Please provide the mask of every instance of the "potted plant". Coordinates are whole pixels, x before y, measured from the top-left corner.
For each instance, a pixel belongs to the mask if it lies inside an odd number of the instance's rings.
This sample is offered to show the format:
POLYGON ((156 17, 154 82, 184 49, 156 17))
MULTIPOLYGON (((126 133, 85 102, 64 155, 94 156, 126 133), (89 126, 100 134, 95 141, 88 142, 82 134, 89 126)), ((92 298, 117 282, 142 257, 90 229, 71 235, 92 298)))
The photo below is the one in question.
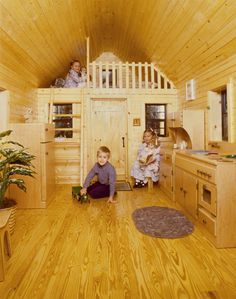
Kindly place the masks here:
MULTIPOLYGON (((14 215, 16 208, 16 200, 8 198, 6 196, 9 184, 13 184, 17 185, 17 187, 26 192, 26 188, 24 180, 19 176, 29 176, 33 177, 34 172, 35 174, 34 167, 32 161, 36 156, 31 155, 24 146, 17 142, 11 141, 9 140, 3 141, 3 138, 9 136, 13 130, 9 130, 0 133, 0 209, 12 208, 13 210, 11 214, 14 215)), ((10 221, 14 224, 10 228, 11 234, 14 230, 14 226, 15 220, 10 221)))

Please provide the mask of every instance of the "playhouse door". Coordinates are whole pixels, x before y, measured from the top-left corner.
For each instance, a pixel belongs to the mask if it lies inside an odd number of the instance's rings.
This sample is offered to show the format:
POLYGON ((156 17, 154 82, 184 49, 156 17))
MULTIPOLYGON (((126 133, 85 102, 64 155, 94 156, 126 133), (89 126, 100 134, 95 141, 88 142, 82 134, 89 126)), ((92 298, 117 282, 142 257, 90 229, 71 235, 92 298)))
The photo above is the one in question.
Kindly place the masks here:
POLYGON ((92 157, 96 157, 96 153, 98 148, 103 145, 108 147, 111 151, 111 156, 110 161, 115 168, 117 173, 117 180, 127 180, 127 122, 126 103, 126 99, 93 99, 92 104, 92 120, 93 124, 92 129, 92 138, 93 142, 92 147, 93 148, 92 157))

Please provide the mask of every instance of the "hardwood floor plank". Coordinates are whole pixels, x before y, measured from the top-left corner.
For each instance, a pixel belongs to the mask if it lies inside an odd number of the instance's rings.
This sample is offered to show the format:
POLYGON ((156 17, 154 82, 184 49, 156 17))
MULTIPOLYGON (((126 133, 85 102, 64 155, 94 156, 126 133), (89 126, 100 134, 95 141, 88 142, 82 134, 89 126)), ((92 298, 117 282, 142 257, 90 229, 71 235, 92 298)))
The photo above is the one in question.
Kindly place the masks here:
POLYGON ((81 204, 71 199, 71 188, 67 186, 58 186, 54 199, 46 210, 18 210, 16 230, 12 238, 13 256, 7 261, 5 281, 0 283, 0 298, 37 298, 72 298, 89 299, 97 298, 108 299, 139 298, 156 299, 189 298, 193 299, 204 298, 231 299, 236 298, 236 248, 226 249, 216 249, 204 235, 202 228, 197 224, 193 233, 187 237, 176 239, 166 239, 154 238, 140 233, 136 228, 132 219, 132 212, 138 208, 155 205, 180 209, 171 201, 156 187, 151 194, 146 189, 118 192, 118 203, 113 205, 107 204, 105 199, 94 201, 90 204, 81 204))

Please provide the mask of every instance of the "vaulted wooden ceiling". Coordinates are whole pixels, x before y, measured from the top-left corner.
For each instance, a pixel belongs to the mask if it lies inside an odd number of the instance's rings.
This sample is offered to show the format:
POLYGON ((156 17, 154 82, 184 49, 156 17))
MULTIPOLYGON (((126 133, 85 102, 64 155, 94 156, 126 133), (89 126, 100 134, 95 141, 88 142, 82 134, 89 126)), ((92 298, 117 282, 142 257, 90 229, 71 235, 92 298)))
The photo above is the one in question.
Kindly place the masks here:
POLYGON ((80 59, 82 64, 86 64, 86 37, 90 37, 90 60, 94 60, 103 52, 112 52, 124 61, 155 62, 168 77, 176 83, 186 79, 206 68, 224 60, 236 52, 236 0, 102 0, 1 0, 0 5, 0 62, 2 67, 22 72, 22 76, 26 76, 28 81, 37 82, 37 86, 41 87, 51 83, 53 79, 66 73, 71 59, 76 58, 80 59))

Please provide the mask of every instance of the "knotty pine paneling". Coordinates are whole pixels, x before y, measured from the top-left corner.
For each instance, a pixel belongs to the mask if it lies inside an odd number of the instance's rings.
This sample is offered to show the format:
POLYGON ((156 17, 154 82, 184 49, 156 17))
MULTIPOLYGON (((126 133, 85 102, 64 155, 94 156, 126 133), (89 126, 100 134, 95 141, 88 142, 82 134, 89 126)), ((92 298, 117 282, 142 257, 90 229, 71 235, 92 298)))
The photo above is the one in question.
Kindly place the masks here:
POLYGON ((231 82, 231 95, 227 95, 231 97, 231 111, 229 111, 231 119, 231 123, 230 127, 233 133, 233 139, 236 143, 236 134, 235 130, 236 126, 236 70, 236 55, 234 55, 217 64, 210 68, 206 68, 202 71, 196 72, 197 73, 192 72, 189 78, 178 83, 177 88, 178 91, 179 105, 182 109, 186 108, 193 109, 204 109, 206 117, 205 120, 205 130, 206 140, 208 143, 208 94, 207 96, 208 91, 214 90, 231 82), (190 101, 185 101, 185 91, 186 81, 192 79, 192 78, 196 80, 196 92, 197 96, 196 100, 190 101))
POLYGON ((204 0, 194 1, 190 0, 182 1, 150 0, 146 1, 140 0, 133 1, 113 0, 61 1, 43 1, 35 0, 31 1, 9 0, 0 2, 0 40, 2 47, 2 56, 5 66, 16 69, 33 84, 37 83, 37 87, 49 87, 55 78, 63 76, 67 73, 71 59, 79 59, 84 66, 86 62, 86 37, 90 37, 90 61, 94 60, 105 52, 112 52, 124 62, 154 62, 173 82, 180 82, 190 76, 192 72, 202 71, 206 66, 211 67, 223 61, 233 55, 235 47, 236 31, 236 5, 235 0, 228 0, 208 1, 204 0))
MULTIPOLYGON (((55 102, 67 103, 74 102, 78 107, 82 104, 84 113, 80 115, 83 117, 75 124, 74 128, 83 131, 83 144, 82 146, 78 144, 78 149, 80 148, 83 159, 84 166, 79 169, 82 169, 84 174, 87 174, 89 170, 89 166, 93 165, 94 159, 91 154, 92 150, 93 142, 91 142, 93 134, 91 133, 96 129, 92 115, 92 103, 94 98, 98 99, 101 98, 111 101, 114 99, 121 98, 127 103, 127 110, 124 116, 127 120, 127 127, 128 145, 127 152, 128 162, 127 169, 130 169, 137 155, 138 146, 142 141, 142 136, 145 129, 145 103, 166 103, 169 122, 173 112, 177 111, 177 90, 167 90, 159 91, 159 94, 152 95, 136 94, 130 94, 130 92, 119 94, 107 94, 96 93, 96 89, 89 92, 85 89, 82 94, 82 89, 53 89, 55 102), (141 124, 140 126, 133 126, 133 118, 140 118, 141 124), (83 123, 83 130, 81 130, 81 123, 83 123)), ((59 164, 56 168, 56 177, 58 183, 63 183, 63 179, 67 176, 64 170, 69 169, 76 170, 80 162, 79 153, 74 151, 75 149, 73 143, 71 148, 70 142, 79 142, 79 137, 72 140, 68 140, 68 144, 57 143, 56 154, 56 160, 59 164), (70 156, 75 158, 75 161, 70 161, 64 156, 70 156)), ((48 105, 50 102, 50 89, 38 89, 38 121, 46 121, 48 118, 48 105)), ((64 183, 78 183, 79 174, 78 172, 77 177, 71 175, 67 177, 68 181, 64 181, 64 183)), ((79 107, 76 114, 81 112, 79 107)), ((116 128, 112 126, 112 130, 116 128)))
POLYGON ((33 118, 37 118, 37 107, 35 98, 36 96, 36 91, 35 86, 30 83, 19 73, 18 73, 17 69, 10 69, 0 64, 0 85, 1 89, 8 91, 8 104, 9 102, 8 111, 8 116, 7 118, 9 122, 23 122, 25 121, 23 116, 27 108, 31 107, 33 110, 33 118))
MULTIPOLYGON (((0 2, 0 87, 10 91, 11 121, 22 121, 23 107, 34 105, 34 96, 32 90, 39 87, 48 87, 58 77, 64 77, 68 71, 70 60, 79 59, 82 65, 86 65, 86 37, 90 37, 90 61, 97 59, 102 53, 111 52, 122 61, 153 62, 163 71, 167 77, 180 87, 180 105, 206 109, 206 91, 226 82, 235 70, 236 26, 236 0, 228 0, 208 1, 204 0, 194 1, 190 0, 182 1, 151 0, 145 1, 105 0, 69 1, 45 1, 35 0, 31 1, 13 0, 0 2), (192 78, 196 78, 198 82, 198 99, 194 102, 186 104, 183 100, 185 92, 185 82, 192 78)), ((235 129, 235 119, 231 126, 235 129)))

